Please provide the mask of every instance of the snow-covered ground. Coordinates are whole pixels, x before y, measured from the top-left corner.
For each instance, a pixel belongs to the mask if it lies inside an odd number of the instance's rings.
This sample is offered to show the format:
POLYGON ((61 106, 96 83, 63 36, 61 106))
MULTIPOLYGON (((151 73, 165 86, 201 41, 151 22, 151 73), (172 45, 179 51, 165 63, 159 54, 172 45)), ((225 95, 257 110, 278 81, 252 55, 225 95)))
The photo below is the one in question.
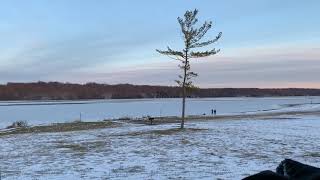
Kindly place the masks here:
POLYGON ((50 133, 15 135, 0 138, 0 167, 2 179, 143 179, 240 179, 250 174, 269 169, 274 170, 280 161, 286 158, 291 158, 311 165, 320 166, 320 117, 316 115, 312 116, 287 116, 264 119, 223 120, 215 121, 191 121, 187 123, 187 131, 177 131, 171 130, 179 125, 175 124, 168 124, 152 126, 133 124, 125 124, 120 127, 86 131, 59 133, 50 133))

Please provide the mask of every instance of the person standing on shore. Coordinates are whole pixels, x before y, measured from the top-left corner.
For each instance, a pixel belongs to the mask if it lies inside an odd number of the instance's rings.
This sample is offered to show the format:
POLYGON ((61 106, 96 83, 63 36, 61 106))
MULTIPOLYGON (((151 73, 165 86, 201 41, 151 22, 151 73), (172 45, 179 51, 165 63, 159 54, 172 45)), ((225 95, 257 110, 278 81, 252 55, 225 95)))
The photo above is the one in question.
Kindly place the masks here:
POLYGON ((211 109, 211 115, 216 115, 216 111, 217 113, 216 109, 211 109))

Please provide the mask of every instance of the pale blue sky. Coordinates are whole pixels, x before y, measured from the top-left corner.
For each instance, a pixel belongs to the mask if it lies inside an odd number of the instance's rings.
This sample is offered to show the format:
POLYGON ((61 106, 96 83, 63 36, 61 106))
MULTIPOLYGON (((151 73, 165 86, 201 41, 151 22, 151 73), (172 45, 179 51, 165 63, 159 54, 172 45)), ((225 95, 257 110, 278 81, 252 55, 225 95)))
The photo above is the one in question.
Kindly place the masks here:
POLYGON ((177 49, 181 48, 181 38, 176 18, 183 15, 186 10, 198 8, 200 22, 211 19, 214 23, 214 28, 208 33, 208 37, 214 37, 218 32, 223 31, 223 37, 214 47, 221 49, 221 53, 214 57, 197 62, 194 65, 200 76, 195 83, 203 87, 320 87, 320 83, 318 79, 320 70, 320 14, 319 10, 320 1, 316 0, 301 1, 295 0, 227 0, 223 1, 207 0, 104 0, 30 0, 26 1, 14 0, 2 0, 0 6, 0 83, 13 82, 47 81, 80 82, 121 83, 173 85, 173 80, 179 72, 175 62, 158 54, 154 50, 158 48, 164 48, 169 45, 177 49))

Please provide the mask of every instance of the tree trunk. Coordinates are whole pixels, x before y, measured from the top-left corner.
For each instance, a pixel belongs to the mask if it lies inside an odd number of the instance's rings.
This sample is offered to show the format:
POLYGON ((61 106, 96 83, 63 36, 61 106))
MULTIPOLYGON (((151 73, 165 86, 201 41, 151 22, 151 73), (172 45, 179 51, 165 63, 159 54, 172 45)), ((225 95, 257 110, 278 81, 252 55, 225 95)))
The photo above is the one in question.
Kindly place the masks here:
POLYGON ((182 90, 182 113, 181 128, 182 129, 184 128, 185 116, 185 107, 186 91, 186 81, 187 69, 188 63, 188 59, 187 55, 188 53, 187 49, 185 53, 186 55, 185 61, 184 72, 184 76, 182 90))
POLYGON ((184 127, 185 115, 185 103, 186 91, 185 84, 183 87, 183 91, 182 106, 182 116, 181 125, 181 129, 185 128, 184 127))

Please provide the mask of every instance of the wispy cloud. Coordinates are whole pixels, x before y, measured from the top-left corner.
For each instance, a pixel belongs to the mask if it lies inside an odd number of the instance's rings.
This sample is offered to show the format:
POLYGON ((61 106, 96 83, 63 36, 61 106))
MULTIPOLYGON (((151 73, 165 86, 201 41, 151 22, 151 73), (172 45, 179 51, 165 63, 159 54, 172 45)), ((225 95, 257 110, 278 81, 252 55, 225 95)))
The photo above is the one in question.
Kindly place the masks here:
MULTIPOLYGON (((85 37, 85 36, 78 37, 67 40, 65 39, 59 42, 53 41, 44 41, 19 49, 19 51, 11 54, 11 56, 1 56, 0 59, 1 66, 0 67, 0 75, 1 73, 0 81, 5 82, 9 81, 40 80, 50 79, 54 80, 55 77, 61 74, 67 75, 74 72, 81 72, 81 70, 86 69, 96 70, 103 64, 109 65, 122 63, 131 64, 132 59, 128 59, 128 55, 139 48, 146 46, 148 43, 152 43, 154 39, 147 40, 127 39, 123 39, 115 38, 109 35, 100 35, 94 34, 94 35, 85 37)), ((67 82, 70 77, 66 75, 65 79, 67 82)))
MULTIPOLYGON (((317 48, 303 49, 294 48, 290 51, 286 48, 281 51, 272 52, 271 49, 265 49, 261 52, 248 52, 236 57, 232 56, 228 57, 224 56, 218 56, 207 59, 200 60, 192 63, 194 71, 199 72, 199 77, 195 80, 196 84, 202 87, 305 87, 320 88, 318 76, 320 67, 320 52, 317 48), (269 53, 263 53, 267 51, 269 53)), ((145 64, 142 66, 131 66, 113 71, 112 73, 98 73, 92 72, 87 74, 83 74, 80 79, 72 79, 77 82, 88 81, 95 81, 107 83, 124 83, 147 84, 174 85, 173 81, 181 71, 176 67, 177 63, 168 60, 161 63, 145 64)))

